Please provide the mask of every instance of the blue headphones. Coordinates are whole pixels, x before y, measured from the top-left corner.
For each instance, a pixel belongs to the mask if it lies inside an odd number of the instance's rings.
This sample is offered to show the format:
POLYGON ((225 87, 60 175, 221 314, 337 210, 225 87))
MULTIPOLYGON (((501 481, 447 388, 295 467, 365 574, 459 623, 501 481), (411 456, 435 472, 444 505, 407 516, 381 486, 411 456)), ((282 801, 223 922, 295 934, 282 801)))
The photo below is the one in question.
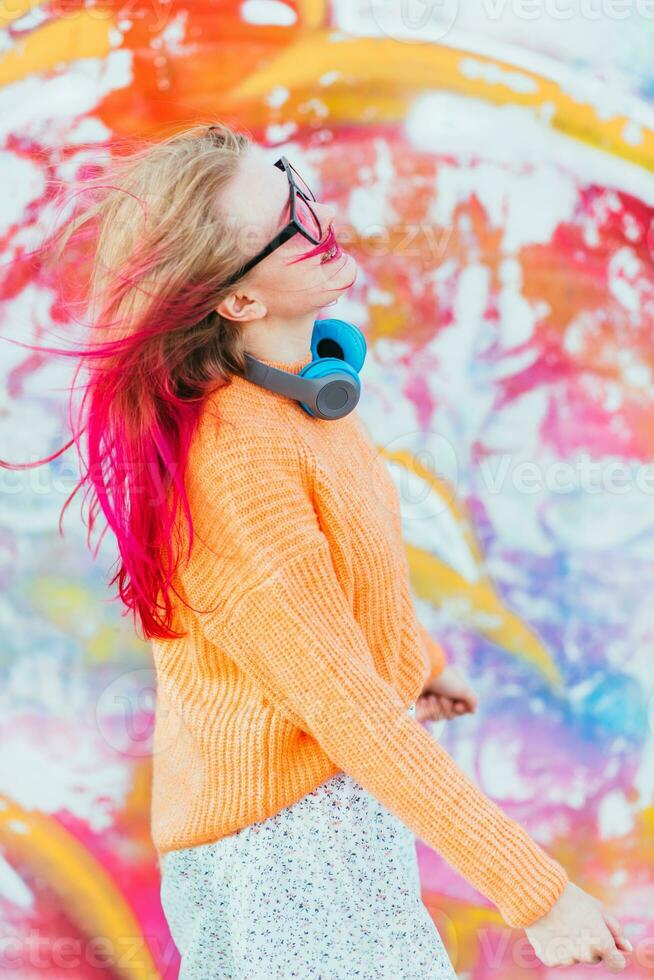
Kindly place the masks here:
POLYGON ((311 341, 312 360, 297 374, 274 368, 246 353, 246 378, 264 388, 296 400, 307 413, 317 418, 329 420, 342 418, 351 412, 359 401, 361 386, 359 374, 366 357, 367 347, 364 335, 357 327, 346 321, 331 318, 315 320, 311 341))

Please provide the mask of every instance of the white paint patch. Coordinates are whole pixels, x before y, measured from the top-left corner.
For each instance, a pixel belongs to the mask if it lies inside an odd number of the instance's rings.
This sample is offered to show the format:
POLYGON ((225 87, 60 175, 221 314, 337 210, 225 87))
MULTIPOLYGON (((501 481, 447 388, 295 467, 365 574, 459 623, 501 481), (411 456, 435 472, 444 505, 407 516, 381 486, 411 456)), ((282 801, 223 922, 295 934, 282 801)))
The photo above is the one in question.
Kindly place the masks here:
POLYGON ((622 218, 624 237, 630 241, 639 241, 643 234, 643 228, 631 213, 624 211, 622 218))
POLYGON ((632 349, 626 348, 621 348, 616 351, 616 361, 620 368, 622 377, 626 385, 638 388, 648 389, 648 393, 650 400, 652 397, 652 372, 648 365, 638 359, 636 352, 632 349))
MULTIPOLYGON (((639 538, 651 536, 654 525, 652 502, 654 483, 651 479, 649 492, 639 481, 637 475, 640 464, 636 462, 632 464, 618 457, 608 456, 593 459, 593 468, 586 480, 592 491, 585 491, 583 483, 574 491, 557 493, 546 490, 547 498, 538 515, 541 525, 546 530, 553 545, 571 552, 580 551, 603 553, 612 550, 620 551, 623 560, 629 555, 639 538)), ((561 469, 561 486, 567 483, 567 474, 571 469, 573 481, 579 468, 576 460, 571 460, 566 470, 561 469)), ((548 462, 546 458, 539 463, 540 472, 547 472, 548 462)), ((549 479, 554 480, 556 475, 553 466, 549 470, 549 479)))
MULTIPOLYGON (((431 104, 434 97, 440 104, 441 95, 425 97, 415 106, 407 122, 410 137, 418 142, 418 148, 431 150, 440 156, 451 153, 470 160, 468 166, 452 166, 444 161, 440 162, 436 176, 437 190, 428 216, 443 227, 451 223, 455 209, 475 195, 483 206, 492 229, 503 230, 503 246, 506 252, 514 252, 526 244, 548 243, 559 223, 573 218, 578 199, 577 181, 561 169, 543 165, 541 160, 533 169, 523 166, 522 148, 515 141, 515 132, 493 136, 474 134, 474 123, 469 119, 464 123, 457 122, 458 132, 453 134, 448 125, 453 107, 447 97, 443 112, 431 104), (513 147, 504 146, 502 152, 503 160, 478 159, 478 147, 484 146, 484 155, 494 154, 503 137, 514 142, 513 147), (426 136, 430 119, 436 132, 426 136)), ((462 102, 455 114, 463 110, 462 102)), ((493 115, 487 106, 484 112, 493 115)))
POLYGON ((599 839, 604 840, 619 839, 627 836, 634 829, 634 811, 632 805, 626 800, 623 792, 619 790, 615 790, 604 793, 599 804, 597 814, 597 824, 599 839))
POLYGON ((263 101, 273 108, 280 108, 288 99, 290 94, 289 89, 283 86, 277 86, 264 96, 263 101))
POLYGON ((534 791, 532 785, 521 776, 519 759, 520 745, 518 740, 509 742, 499 737, 485 738, 483 743, 480 747, 480 755, 479 762, 485 775, 485 789, 493 798, 509 799, 513 802, 524 802, 532 799, 534 791))
POLYGON ((187 27, 188 13, 186 10, 180 10, 176 16, 170 19, 158 37, 152 41, 152 47, 163 47, 172 55, 180 55, 189 53, 189 51, 198 48, 197 44, 188 45, 183 43, 185 36, 187 27))
POLYGON ((325 103, 320 99, 314 97, 300 104, 298 108, 301 113, 313 113, 321 118, 325 118, 329 115, 329 111, 325 103))
POLYGON ((43 7, 34 6, 19 18, 10 22, 12 30, 16 32, 13 38, 19 37, 23 31, 33 31, 42 25, 45 21, 49 19, 47 13, 43 7))
POLYGON ((390 203, 390 195, 395 186, 396 175, 391 154, 391 148, 387 142, 378 139, 373 142, 376 154, 369 186, 353 188, 350 195, 348 218, 361 236, 381 236, 377 239, 380 251, 385 247, 383 235, 391 224, 402 220, 390 203))
MULTIPOLYGON (((51 308, 55 293, 31 281, 13 299, 5 301, 0 308, 0 325, 2 329, 2 365, 6 372, 21 363, 30 355, 30 350, 20 345, 41 343, 49 345, 47 340, 37 340, 35 326, 48 327, 51 322, 51 308)), ((11 411, 11 402, 0 388, 0 410, 4 412, 11 411)), ((14 427, 10 425, 5 415, 4 424, 7 428, 7 432, 3 434, 3 447, 7 447, 7 439, 12 442, 11 431, 14 427)), ((29 406, 22 404, 19 411, 27 411, 29 406)), ((53 346, 61 347, 66 346, 60 342, 53 342, 53 346)))
POLYGON ((297 19, 296 13, 289 5, 278 0, 245 0, 241 7, 241 15, 244 22, 259 26, 290 26, 296 23, 297 19))
POLYGON ((368 290, 367 295, 369 304, 376 305, 388 306, 393 303, 395 298, 393 294, 387 291, 382 290, 375 286, 373 286, 368 290))
MULTIPOLYGON (((106 747, 101 744, 98 732, 71 722, 67 731, 49 732, 47 740, 43 740, 42 726, 36 718, 32 737, 22 729, 15 734, 5 734, 0 745, 0 785, 7 787, 12 799, 25 809, 36 809, 53 815, 62 809, 68 809, 75 817, 86 822, 94 832, 100 832, 112 826, 116 810, 121 809, 130 790, 131 780, 130 770, 123 759, 108 760, 106 747)), ((24 663, 29 663, 33 659, 25 656, 24 663)))
POLYGON ((496 85, 500 84, 518 93, 538 93, 539 86, 533 78, 523 73, 509 70, 494 62, 467 57, 462 59, 459 65, 459 69, 464 76, 473 80, 482 80, 491 85, 496 85))
POLYGON ((4 236, 21 221, 29 204, 43 194, 45 189, 45 176, 40 166, 34 161, 24 156, 18 156, 6 149, 0 152, 0 171, 3 187, 2 207, 0 211, 0 234, 4 236))
POLYGON ((633 121, 626 122, 622 133, 624 140, 634 146, 642 144, 643 140, 643 131, 641 125, 633 121))
POLYGON ((434 277, 439 303, 446 307, 452 305, 454 322, 439 330, 421 353, 420 360, 413 365, 413 370, 419 370, 431 393, 433 400, 438 407, 436 430, 456 448, 456 457, 459 463, 459 492, 465 495, 467 489, 461 482, 469 471, 472 449, 492 412, 495 396, 492 378, 480 369, 479 356, 496 332, 486 319, 489 298, 490 270, 484 265, 470 265, 459 273, 456 269, 451 277, 434 277))
POLYGON ((588 345, 592 343, 593 339, 598 334, 598 323, 593 312, 584 311, 575 317, 567 326, 564 335, 563 342, 564 350, 578 358, 582 356, 588 345))
POLYGON ((106 95, 130 84, 132 77, 132 53, 127 49, 112 50, 104 59, 85 59, 71 63, 68 70, 52 77, 45 78, 37 74, 0 88, 0 141, 5 141, 13 133, 20 132, 23 137, 37 140, 44 146, 58 147, 67 143, 69 130, 76 128, 78 118, 92 113, 106 95))
MULTIPOLYGON (((639 752, 636 757, 638 761, 638 766, 634 775, 633 785, 639 794, 639 811, 651 806, 651 802, 654 797, 654 741, 651 737, 643 739, 639 747, 639 752)), ((638 637, 640 641, 632 652, 644 654, 646 659, 645 670, 641 675, 644 689, 649 691, 651 687, 651 644, 648 638, 649 632, 638 637)), ((648 703, 650 709, 649 716, 649 731, 654 731, 654 700, 650 697, 648 703)), ((648 609, 648 619, 650 614, 648 609)))
POLYGON ((536 318, 533 309, 530 304, 519 291, 511 287, 501 289, 498 298, 498 304, 500 315, 500 322, 499 337, 504 348, 508 349, 526 342, 532 336, 536 318))
POLYGON ((24 910, 31 910, 34 905, 34 896, 31 890, 11 865, 5 859, 0 853, 0 898, 14 906, 24 910))
POLYGON ((455 341, 449 348, 447 354, 443 359, 448 366, 448 370, 470 364, 479 345, 479 335, 483 327, 490 294, 490 272, 487 266, 480 264, 472 264, 463 268, 458 278, 453 306, 453 312, 456 325, 443 332, 450 335, 448 339, 455 341), (455 344, 459 352, 458 357, 459 365, 454 364, 455 344))
POLYGON ((529 209, 536 214, 537 227, 550 225, 548 210, 552 213, 552 221, 567 213, 575 185, 597 184, 627 192, 654 206, 654 184, 649 174, 637 165, 567 136, 553 128, 532 109, 516 105, 491 106, 485 100, 444 92, 424 93, 417 98, 407 115, 404 128, 416 149, 436 154, 440 159, 450 154, 470 163, 470 167, 460 167, 460 180, 465 181, 466 169, 492 168, 468 177, 469 184, 477 183, 484 196, 484 206, 488 209, 491 201, 496 201, 503 187, 507 196, 522 195, 521 208, 529 193, 548 193, 548 197, 528 200, 529 209), (546 185, 539 192, 539 184, 544 180, 546 185))
POLYGON ((495 383, 501 379, 508 378, 521 373, 534 363, 540 357, 538 347, 534 345, 518 353, 504 355, 493 364, 489 366, 488 377, 492 379, 495 383))
POLYGON ((637 312, 641 309, 642 299, 642 291, 645 286, 642 263, 631 247, 625 245, 611 254, 608 265, 608 283, 610 292, 622 305, 626 309, 633 313, 637 312))
POLYGON ((506 349, 524 343, 532 336, 536 317, 535 310, 521 293, 522 281, 522 266, 516 259, 510 258, 501 262, 499 269, 499 276, 501 284, 498 297, 498 304, 500 315, 499 333, 502 344, 506 349))
POLYGON ((275 145, 281 143, 285 143, 297 132, 298 128, 297 124, 293 120, 283 124, 271 124, 266 127, 266 135, 268 143, 275 145))

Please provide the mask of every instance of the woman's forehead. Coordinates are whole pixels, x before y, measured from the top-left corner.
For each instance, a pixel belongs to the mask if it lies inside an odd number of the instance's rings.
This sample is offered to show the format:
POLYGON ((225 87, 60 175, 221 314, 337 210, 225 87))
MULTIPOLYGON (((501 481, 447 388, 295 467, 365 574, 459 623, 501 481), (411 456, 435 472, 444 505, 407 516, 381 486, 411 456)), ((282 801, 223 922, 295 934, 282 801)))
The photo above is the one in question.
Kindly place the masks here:
POLYGON ((264 236, 272 237, 279 231, 290 217, 288 179, 283 171, 274 165, 276 158, 266 157, 261 150, 254 150, 243 157, 238 171, 227 192, 227 203, 234 216, 254 227, 260 228, 264 236))

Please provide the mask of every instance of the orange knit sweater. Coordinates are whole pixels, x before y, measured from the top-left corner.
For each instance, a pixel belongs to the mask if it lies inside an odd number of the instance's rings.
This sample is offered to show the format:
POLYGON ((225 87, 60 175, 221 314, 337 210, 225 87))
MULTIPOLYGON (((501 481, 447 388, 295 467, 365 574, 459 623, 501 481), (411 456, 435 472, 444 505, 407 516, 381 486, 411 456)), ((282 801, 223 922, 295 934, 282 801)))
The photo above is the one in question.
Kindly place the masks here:
MULTIPOLYGON (((158 853, 216 840, 294 803, 341 769, 351 775, 496 906, 508 926, 527 926, 547 912, 565 888, 567 873, 523 829, 480 791, 433 736, 408 712, 429 676, 436 676, 446 663, 442 649, 415 617, 396 485, 355 410, 341 420, 311 418, 297 403, 233 375, 229 384, 209 393, 191 448, 186 481, 195 536, 190 561, 183 559, 175 577, 175 587, 196 612, 177 604, 173 626, 188 633, 182 640, 151 640, 157 679, 151 810, 152 838, 158 853)), ((311 358, 289 363, 265 361, 297 373, 311 358)), ((188 538, 186 518, 180 518, 181 534, 188 538)))

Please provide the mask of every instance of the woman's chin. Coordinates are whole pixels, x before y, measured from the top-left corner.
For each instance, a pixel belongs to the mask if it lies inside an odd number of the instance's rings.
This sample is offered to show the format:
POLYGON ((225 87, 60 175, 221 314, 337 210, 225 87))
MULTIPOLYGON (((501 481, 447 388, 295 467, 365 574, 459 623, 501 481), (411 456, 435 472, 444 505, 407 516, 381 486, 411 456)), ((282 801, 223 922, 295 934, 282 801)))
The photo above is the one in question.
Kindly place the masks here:
POLYGON ((339 276, 344 275, 349 279, 341 288, 346 289, 353 285, 356 280, 358 272, 358 265, 353 256, 348 253, 344 253, 346 261, 344 262, 341 270, 339 270, 339 276))
MULTIPOLYGON (((353 257, 348 253, 343 253, 343 260, 339 267, 330 273, 328 281, 325 285, 326 292, 336 293, 340 294, 352 286, 356 280, 358 272, 358 265, 353 257)), ((338 301, 338 296, 324 305, 331 306, 338 301)))

